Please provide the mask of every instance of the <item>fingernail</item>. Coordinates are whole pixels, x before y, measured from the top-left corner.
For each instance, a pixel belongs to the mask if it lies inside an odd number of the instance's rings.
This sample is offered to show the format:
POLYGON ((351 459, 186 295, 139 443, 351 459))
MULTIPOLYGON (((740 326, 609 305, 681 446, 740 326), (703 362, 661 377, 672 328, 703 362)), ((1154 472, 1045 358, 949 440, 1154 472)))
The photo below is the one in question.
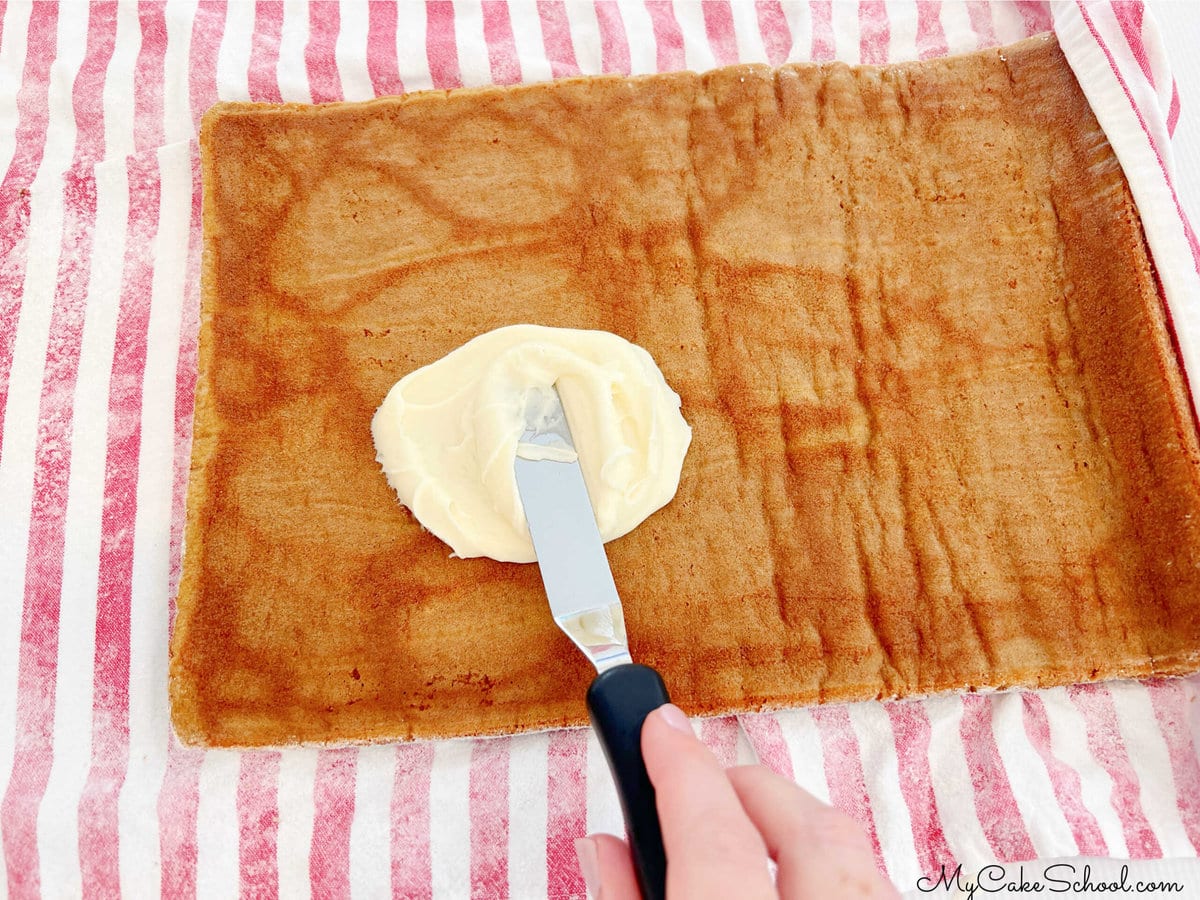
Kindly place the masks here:
POLYGON ((690 722, 684 712, 676 706, 672 704, 665 704, 657 710, 662 720, 671 727, 688 734, 694 736, 694 732, 690 722))
POLYGON ((593 900, 600 900, 599 868, 598 849, 595 841, 589 838, 577 838, 574 842, 575 849, 589 898, 593 900))

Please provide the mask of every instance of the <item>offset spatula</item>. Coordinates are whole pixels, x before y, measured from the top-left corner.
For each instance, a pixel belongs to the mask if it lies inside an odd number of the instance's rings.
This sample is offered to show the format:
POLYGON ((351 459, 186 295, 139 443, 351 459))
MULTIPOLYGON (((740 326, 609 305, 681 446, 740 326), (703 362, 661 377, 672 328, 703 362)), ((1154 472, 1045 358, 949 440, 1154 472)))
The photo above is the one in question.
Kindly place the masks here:
POLYGON ((670 701, 664 683, 656 670, 633 662, 629 652, 621 604, 607 560, 566 417, 556 389, 530 401, 526 413, 526 428, 515 464, 515 474, 551 611, 557 624, 595 665, 598 673, 586 694, 590 717, 607 756, 621 802, 641 893, 648 900, 665 898, 666 862, 654 793, 643 762, 640 747, 641 729, 648 713, 670 701))

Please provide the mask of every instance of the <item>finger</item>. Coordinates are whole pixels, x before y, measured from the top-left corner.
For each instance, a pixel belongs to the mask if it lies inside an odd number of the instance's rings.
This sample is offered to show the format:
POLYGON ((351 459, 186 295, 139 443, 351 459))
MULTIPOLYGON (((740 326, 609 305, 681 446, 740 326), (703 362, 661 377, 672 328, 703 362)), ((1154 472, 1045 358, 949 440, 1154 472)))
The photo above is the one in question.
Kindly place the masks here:
POLYGON ((827 896, 851 896, 879 900, 898 897, 896 889, 879 874, 871 844, 864 829, 852 818, 821 802, 792 782, 761 766, 744 766, 727 769, 728 777, 744 810, 762 835, 770 854, 778 864, 776 886, 783 900, 799 900, 827 896))
POLYGON ((576 841, 576 848, 590 900, 641 900, 629 847, 626 842, 612 835, 596 834, 576 841))
POLYGON ((655 793, 666 853, 668 894, 675 897, 697 898, 720 897, 776 897, 768 872, 766 846, 745 812, 719 762, 695 736, 686 717, 678 708, 668 704, 649 714, 642 729, 642 753, 655 793))

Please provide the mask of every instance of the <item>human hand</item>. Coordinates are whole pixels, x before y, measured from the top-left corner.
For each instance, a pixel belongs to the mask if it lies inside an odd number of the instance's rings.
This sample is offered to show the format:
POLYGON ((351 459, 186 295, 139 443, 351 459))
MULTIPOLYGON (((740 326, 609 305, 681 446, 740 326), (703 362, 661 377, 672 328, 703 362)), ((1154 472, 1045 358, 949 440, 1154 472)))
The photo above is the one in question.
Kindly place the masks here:
MULTIPOLYGON (((879 874, 868 838, 857 822, 760 765, 724 768, 693 732, 685 714, 670 703, 649 714, 642 729, 642 754, 654 788, 667 859, 667 893, 669 898, 777 898, 797 900, 831 897, 898 898, 896 890, 879 874), (774 885, 768 869, 768 857, 779 865, 774 885)), ((637 900, 640 896, 628 845, 616 836, 600 834, 577 840, 576 849, 592 900, 637 900)))

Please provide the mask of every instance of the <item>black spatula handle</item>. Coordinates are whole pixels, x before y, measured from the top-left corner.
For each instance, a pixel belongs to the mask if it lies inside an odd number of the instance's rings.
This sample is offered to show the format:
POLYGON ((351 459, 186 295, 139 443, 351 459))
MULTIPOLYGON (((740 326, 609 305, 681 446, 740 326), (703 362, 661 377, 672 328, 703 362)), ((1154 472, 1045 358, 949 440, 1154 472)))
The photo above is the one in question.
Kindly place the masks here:
POLYGON ((655 800, 655 792, 645 768, 640 745, 642 726, 648 714, 670 700, 663 680, 654 669, 640 664, 624 664, 605 671, 594 679, 587 693, 587 703, 592 722, 607 757, 617 789, 627 828, 638 881, 644 900, 664 900, 666 893, 666 860, 655 800))

